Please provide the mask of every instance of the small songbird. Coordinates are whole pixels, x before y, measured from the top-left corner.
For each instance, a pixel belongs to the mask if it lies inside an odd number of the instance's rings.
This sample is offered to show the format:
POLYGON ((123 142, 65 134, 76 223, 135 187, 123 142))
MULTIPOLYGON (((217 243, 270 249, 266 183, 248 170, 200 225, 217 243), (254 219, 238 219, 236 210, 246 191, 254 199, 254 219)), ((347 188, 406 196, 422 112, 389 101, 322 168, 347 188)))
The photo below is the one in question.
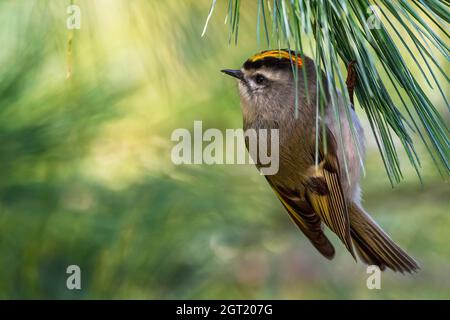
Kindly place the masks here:
MULTIPOLYGON (((361 162, 365 152, 363 129, 352 106, 345 105, 343 95, 336 90, 337 100, 334 108, 329 94, 324 98, 325 104, 322 115, 317 119, 317 82, 316 66, 312 59, 288 50, 264 51, 249 58, 239 70, 220 70, 237 79, 240 96, 244 130, 251 129, 278 129, 279 139, 279 169, 276 174, 265 176, 268 182, 292 219, 319 252, 328 259, 332 259, 335 254, 334 247, 323 231, 323 223, 336 234, 356 260, 356 251, 362 261, 369 265, 377 265, 383 270, 387 267, 395 271, 410 272, 420 269, 418 263, 396 244, 366 212, 362 207, 359 183, 361 172, 361 162), (357 138, 354 139, 348 119, 352 122, 357 138), (316 128, 320 131, 316 142, 316 128), (297 77, 293 71, 295 67, 298 71, 297 77), (294 116, 297 105, 298 117, 294 116), (358 153, 356 143, 360 144, 358 153), (347 171, 344 167, 345 160, 347 165, 347 171)), ((328 93, 327 81, 322 71, 319 71, 322 85, 328 93)), ((262 166, 259 162, 255 161, 257 166, 262 166)))

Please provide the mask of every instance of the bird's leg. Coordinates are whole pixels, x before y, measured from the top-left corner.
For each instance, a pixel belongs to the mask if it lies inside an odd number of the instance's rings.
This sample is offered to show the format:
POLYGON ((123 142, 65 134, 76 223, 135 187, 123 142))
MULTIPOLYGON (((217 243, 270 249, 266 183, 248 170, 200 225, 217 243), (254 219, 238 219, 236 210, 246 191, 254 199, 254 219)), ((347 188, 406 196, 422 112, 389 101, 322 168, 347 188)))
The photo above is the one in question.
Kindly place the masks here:
POLYGON ((347 70, 347 77, 346 82, 349 98, 350 98, 351 106, 354 110, 354 97, 353 99, 354 93, 354 89, 356 85, 357 78, 357 74, 355 68, 356 61, 352 60, 348 65, 347 70))

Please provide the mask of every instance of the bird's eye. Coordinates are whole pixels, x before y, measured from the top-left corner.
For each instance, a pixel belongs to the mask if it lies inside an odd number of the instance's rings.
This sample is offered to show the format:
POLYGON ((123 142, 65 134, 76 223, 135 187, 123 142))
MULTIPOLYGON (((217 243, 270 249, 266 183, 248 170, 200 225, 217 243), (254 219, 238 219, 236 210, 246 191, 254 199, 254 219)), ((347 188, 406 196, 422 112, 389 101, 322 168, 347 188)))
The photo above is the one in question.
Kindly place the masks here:
POLYGON ((261 84, 265 83, 267 79, 263 75, 259 74, 258 73, 255 77, 255 81, 256 83, 261 85, 261 84))

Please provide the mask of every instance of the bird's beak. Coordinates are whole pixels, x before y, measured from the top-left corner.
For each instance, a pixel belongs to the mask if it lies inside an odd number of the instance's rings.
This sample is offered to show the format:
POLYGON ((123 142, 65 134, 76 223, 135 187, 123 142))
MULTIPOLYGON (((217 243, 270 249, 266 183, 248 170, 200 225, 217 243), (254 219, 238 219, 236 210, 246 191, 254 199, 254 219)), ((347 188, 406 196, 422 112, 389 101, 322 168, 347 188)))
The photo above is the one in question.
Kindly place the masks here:
POLYGON ((242 71, 240 70, 226 69, 224 69, 220 71, 228 75, 236 78, 240 80, 243 80, 244 76, 242 71))

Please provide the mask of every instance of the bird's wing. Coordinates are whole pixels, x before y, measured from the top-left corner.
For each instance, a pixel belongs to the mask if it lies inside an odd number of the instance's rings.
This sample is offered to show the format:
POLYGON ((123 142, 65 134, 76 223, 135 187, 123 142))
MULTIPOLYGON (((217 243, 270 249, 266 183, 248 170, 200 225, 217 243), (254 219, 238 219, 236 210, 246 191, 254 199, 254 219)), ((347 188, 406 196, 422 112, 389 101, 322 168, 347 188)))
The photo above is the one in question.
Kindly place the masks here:
POLYGON ((323 232, 320 218, 314 213, 312 209, 306 201, 298 196, 295 191, 286 189, 271 182, 270 177, 266 176, 267 180, 291 218, 294 222, 307 237, 317 250, 328 259, 333 259, 335 251, 333 246, 326 236, 323 232))
POLYGON ((319 157, 320 162, 318 166, 312 167, 310 171, 309 176, 305 183, 306 193, 306 198, 314 211, 320 218, 341 240, 345 245, 354 258, 355 256, 351 239, 349 217, 346 200, 343 192, 340 180, 340 171, 337 153, 337 146, 333 134, 327 128, 326 133, 326 140, 327 150, 325 151, 321 142, 319 148, 320 152, 319 157))

